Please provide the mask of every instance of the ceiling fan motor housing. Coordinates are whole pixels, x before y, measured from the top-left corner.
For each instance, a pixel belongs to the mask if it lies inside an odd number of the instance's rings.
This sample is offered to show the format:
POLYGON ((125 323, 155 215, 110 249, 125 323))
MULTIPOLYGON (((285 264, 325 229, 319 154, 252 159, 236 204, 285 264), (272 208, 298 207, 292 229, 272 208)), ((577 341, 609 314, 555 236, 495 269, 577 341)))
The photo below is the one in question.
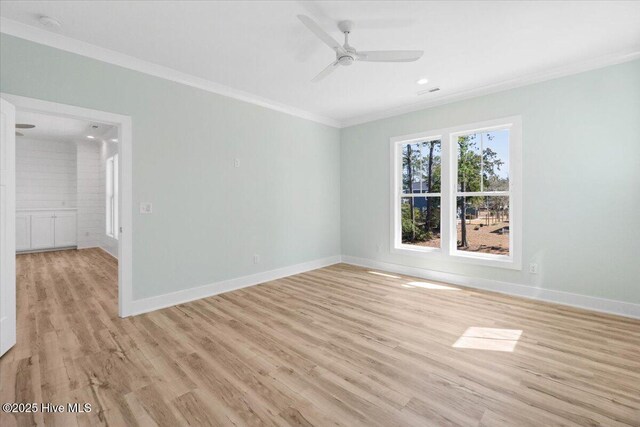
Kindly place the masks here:
POLYGON ((354 62, 355 58, 351 53, 346 53, 348 54, 337 54, 337 61, 338 61, 340 65, 348 66, 353 64, 352 63, 354 62))

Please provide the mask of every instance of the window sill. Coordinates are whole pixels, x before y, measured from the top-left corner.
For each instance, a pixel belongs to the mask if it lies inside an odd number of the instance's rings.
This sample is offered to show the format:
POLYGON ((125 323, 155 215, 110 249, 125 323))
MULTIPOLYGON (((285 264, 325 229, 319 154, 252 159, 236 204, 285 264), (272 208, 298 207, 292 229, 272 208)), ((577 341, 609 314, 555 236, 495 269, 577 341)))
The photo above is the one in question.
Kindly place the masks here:
POLYGON ((447 254, 439 248, 413 246, 409 245, 402 245, 390 248, 392 253, 421 258, 426 259, 438 259, 442 261, 451 261, 460 263, 515 270, 522 270, 521 262, 510 256, 486 254, 476 254, 466 253, 457 250, 450 254, 447 254))
POLYGON ((394 253, 418 257, 435 257, 442 258, 443 256, 442 250, 439 248, 429 247, 425 247, 410 245, 401 245, 392 248, 390 252, 394 253))
POLYGON ((511 256, 486 254, 474 254, 456 250, 447 258, 457 262, 493 267, 516 270, 521 270, 521 263, 517 261, 511 256))

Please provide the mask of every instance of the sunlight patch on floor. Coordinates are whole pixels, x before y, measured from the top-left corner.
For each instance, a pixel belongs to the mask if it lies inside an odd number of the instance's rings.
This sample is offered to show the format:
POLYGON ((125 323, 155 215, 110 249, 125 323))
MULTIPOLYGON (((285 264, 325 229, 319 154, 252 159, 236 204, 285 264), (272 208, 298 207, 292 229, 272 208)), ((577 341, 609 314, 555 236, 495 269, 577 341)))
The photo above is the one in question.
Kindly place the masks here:
POLYGON ((402 277, 398 276, 374 271, 368 271, 368 273, 372 274, 386 277, 391 278, 399 279, 402 277))
POLYGON ((444 290, 453 290, 457 291, 461 289, 449 286, 448 286, 430 282, 417 282, 409 282, 401 286, 408 288, 421 288, 425 289, 444 290))
POLYGON ((488 350, 493 351, 513 352, 522 334, 523 330, 476 327, 469 327, 465 332, 452 346, 456 348, 488 350))

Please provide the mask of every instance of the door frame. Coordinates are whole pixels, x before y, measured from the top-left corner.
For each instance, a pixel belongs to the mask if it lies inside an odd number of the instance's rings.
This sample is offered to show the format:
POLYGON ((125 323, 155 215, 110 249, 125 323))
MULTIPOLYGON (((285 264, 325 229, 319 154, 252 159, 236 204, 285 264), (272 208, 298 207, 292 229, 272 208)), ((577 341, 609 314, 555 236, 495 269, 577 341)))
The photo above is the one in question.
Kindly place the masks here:
POLYGON ((130 116, 123 115, 26 97, 4 93, 0 93, 1 97, 15 106, 17 111, 25 111, 98 122, 118 127, 119 185, 119 224, 121 229, 118 241, 118 316, 123 317, 130 316, 133 296, 132 227, 133 220, 132 159, 132 121, 130 116))
POLYGON ((16 228, 15 221, 15 116, 15 106, 6 100, 0 98, 0 108, 2 124, 0 146, 0 357, 16 344, 17 331, 15 247, 16 228))

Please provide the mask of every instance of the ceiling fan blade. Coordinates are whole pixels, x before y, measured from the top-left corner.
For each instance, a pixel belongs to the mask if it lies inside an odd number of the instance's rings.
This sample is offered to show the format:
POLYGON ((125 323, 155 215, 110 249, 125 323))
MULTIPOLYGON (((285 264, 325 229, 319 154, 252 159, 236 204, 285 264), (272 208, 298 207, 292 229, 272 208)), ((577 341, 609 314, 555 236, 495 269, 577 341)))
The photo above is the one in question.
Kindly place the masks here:
POLYGON ((332 49, 337 52, 344 53, 344 48, 332 37, 327 33, 314 21, 306 15, 298 15, 298 17, 303 24, 319 38, 332 49))
POLYGON ((20 132, 16 131, 15 131, 15 136, 23 136, 25 135, 20 132))
POLYGON ((338 61, 335 61, 326 67, 317 75, 312 79, 312 82, 317 82, 323 79, 333 72, 338 66, 338 61))
POLYGON ((396 51, 362 51, 357 53, 357 60, 361 61, 376 62, 410 62, 415 61, 421 58, 424 52, 420 50, 398 50, 396 51))

